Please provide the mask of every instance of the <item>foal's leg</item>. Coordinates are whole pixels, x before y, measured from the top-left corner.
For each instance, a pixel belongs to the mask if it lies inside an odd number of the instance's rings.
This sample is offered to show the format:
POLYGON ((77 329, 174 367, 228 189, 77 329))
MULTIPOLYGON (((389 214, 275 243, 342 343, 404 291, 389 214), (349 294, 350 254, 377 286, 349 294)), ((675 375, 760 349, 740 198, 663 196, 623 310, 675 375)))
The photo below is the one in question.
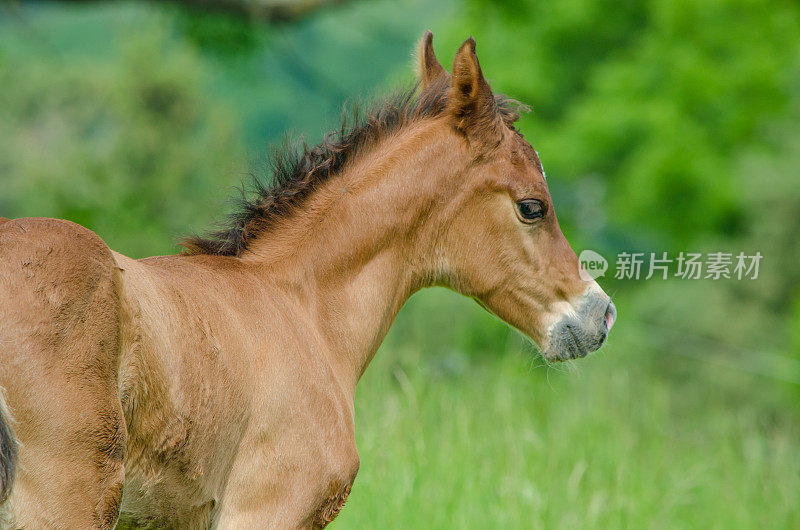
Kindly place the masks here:
POLYGON ((101 397, 94 389, 78 389, 74 387, 54 385, 48 398, 26 403, 22 411, 18 408, 17 436, 21 444, 15 484, 8 502, 15 523, 25 529, 56 528, 111 529, 117 521, 124 477, 123 459, 125 435, 125 428, 119 405, 101 397), (27 419, 32 417, 38 418, 32 422, 27 419))
POLYGON ((312 434, 313 427, 305 428, 302 420, 297 424, 288 428, 272 443, 256 433, 249 433, 241 443, 239 454, 232 468, 214 528, 229 530, 270 529, 298 529, 319 530, 325 528, 337 515, 345 503, 359 467, 359 460, 351 425, 332 425, 326 436, 312 434))
POLYGON ((107 248, 93 233, 74 224, 50 220, 21 220, 0 223, 0 330, 0 383, 5 389, 19 446, 15 482, 8 501, 1 507, 10 528, 40 529, 55 528, 84 529, 113 528, 118 516, 124 476, 123 460, 127 433, 117 390, 118 341, 117 265, 107 248))

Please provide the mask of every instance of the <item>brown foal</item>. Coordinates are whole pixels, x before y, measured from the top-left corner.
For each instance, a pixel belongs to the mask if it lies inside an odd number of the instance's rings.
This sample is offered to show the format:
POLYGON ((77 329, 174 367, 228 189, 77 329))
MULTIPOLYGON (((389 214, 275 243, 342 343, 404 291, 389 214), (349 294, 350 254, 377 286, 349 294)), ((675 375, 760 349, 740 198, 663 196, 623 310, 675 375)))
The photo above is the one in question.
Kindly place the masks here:
POLYGON ((383 104, 352 128, 345 128, 317 147, 277 161, 273 186, 262 186, 224 233, 187 241, 185 254, 134 260, 112 251, 93 232, 67 221, 37 218, 0 221, 0 437, 0 478, 5 526, 15 528, 113 528, 120 518, 128 525, 177 528, 322 528, 336 516, 346 499, 360 464, 354 438, 354 390, 403 303, 420 288, 441 284, 479 301, 483 306, 533 339, 549 361, 581 357, 600 347, 615 319, 615 307, 594 281, 581 280, 578 261, 559 228, 537 153, 512 126, 517 117, 513 102, 493 93, 482 74, 471 38, 459 48, 450 74, 436 61, 429 32, 420 43, 418 87, 383 104))

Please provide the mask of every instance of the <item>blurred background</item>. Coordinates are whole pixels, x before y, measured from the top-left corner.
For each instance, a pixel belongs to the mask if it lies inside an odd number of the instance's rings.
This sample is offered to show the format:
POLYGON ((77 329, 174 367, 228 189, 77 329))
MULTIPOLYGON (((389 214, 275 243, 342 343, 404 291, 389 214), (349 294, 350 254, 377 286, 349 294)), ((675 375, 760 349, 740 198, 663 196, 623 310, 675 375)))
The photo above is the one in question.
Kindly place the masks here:
POLYGON ((134 1, 0 1, 0 216, 46 216, 70 219, 96 231, 114 249, 135 257, 177 252, 177 237, 213 227, 230 208, 226 200, 288 130, 314 143, 338 121, 342 105, 412 84, 411 50, 426 28, 434 31, 436 52, 446 67, 466 36, 475 35, 482 67, 493 88, 533 106, 519 126, 542 157, 563 231, 577 252, 590 248, 609 258, 612 267, 600 283, 614 297, 621 316, 604 350, 578 362, 547 366, 531 345, 467 299, 439 288, 418 293, 409 301, 358 388, 356 422, 362 466, 349 501, 333 528, 799 528, 800 520, 800 7, 796 2, 756 0, 563 0, 559 1, 419 0, 193 0, 134 1), (614 259, 619 252, 762 252, 757 280, 614 279, 614 259))

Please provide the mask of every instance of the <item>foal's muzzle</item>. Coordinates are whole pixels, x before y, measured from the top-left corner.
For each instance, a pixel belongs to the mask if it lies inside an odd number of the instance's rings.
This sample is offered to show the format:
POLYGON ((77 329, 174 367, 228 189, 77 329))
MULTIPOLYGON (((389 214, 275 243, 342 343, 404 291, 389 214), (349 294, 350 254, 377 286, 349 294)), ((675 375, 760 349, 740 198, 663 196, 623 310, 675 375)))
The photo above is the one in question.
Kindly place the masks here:
POLYGON ((617 317, 616 307, 603 292, 592 292, 583 297, 581 301, 575 308, 575 312, 563 315, 559 320, 554 323, 548 331, 548 344, 542 355, 549 361, 560 361, 585 357, 589 353, 599 349, 605 341, 617 317))

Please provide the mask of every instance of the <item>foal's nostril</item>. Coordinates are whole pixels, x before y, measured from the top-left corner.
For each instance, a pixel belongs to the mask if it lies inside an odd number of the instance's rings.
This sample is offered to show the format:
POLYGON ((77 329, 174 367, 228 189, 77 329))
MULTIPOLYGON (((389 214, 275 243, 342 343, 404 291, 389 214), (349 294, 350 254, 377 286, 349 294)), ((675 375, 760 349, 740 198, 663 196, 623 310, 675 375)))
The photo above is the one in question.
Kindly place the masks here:
POLYGON ((607 330, 609 333, 613 326, 617 316, 616 306, 610 301, 605 313, 604 321, 607 330))

